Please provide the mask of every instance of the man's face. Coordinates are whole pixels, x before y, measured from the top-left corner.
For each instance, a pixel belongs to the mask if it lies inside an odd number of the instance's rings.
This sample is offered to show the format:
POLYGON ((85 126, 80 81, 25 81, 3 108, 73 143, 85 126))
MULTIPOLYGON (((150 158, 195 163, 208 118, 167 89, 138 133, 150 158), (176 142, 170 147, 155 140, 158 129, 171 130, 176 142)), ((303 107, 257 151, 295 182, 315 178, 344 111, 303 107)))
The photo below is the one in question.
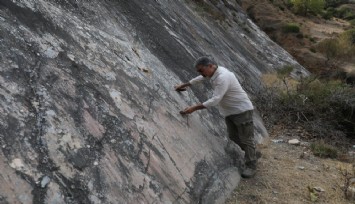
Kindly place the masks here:
POLYGON ((198 72, 204 77, 211 77, 213 74, 213 65, 211 64, 207 65, 199 65, 196 67, 197 71, 198 72))

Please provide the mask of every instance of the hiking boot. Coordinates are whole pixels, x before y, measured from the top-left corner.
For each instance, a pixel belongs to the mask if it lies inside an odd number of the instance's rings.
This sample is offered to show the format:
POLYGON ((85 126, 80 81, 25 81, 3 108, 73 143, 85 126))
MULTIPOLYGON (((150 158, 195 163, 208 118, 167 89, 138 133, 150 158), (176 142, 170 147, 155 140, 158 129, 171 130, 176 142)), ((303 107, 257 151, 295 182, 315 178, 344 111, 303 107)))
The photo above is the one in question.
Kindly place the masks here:
POLYGON ((244 168, 241 174, 242 177, 245 178, 250 178, 254 177, 256 173, 256 169, 254 169, 249 167, 245 167, 247 168, 244 168))
POLYGON ((242 171, 241 176, 244 178, 250 178, 254 177, 254 176, 256 173, 256 161, 251 161, 253 162, 246 162, 245 165, 244 169, 242 171))

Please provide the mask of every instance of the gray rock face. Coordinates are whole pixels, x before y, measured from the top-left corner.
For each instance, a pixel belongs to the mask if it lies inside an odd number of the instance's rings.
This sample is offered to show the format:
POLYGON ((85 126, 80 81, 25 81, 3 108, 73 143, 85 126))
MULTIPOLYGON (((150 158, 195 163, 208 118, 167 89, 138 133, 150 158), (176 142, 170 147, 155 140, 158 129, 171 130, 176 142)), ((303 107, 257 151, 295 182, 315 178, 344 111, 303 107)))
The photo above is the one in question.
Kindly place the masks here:
POLYGON ((184 82, 197 75, 191 65, 195 58, 206 53, 215 57, 216 61, 232 70, 251 94, 260 85, 259 78, 261 73, 272 71, 286 64, 293 64, 301 73, 308 74, 286 52, 266 37, 245 15, 234 1, 221 1, 212 7, 218 11, 225 13, 226 19, 220 22, 202 13, 198 7, 181 0, 152 1, 92 0, 0 0, 0 7, 0 182, 0 203, 186 203, 222 203, 229 193, 239 182, 239 168, 243 160, 243 153, 238 147, 226 148, 227 143, 224 120, 215 109, 201 111, 188 117, 179 116, 179 110, 205 99, 212 94, 200 85, 180 95, 174 91, 173 85, 184 82))

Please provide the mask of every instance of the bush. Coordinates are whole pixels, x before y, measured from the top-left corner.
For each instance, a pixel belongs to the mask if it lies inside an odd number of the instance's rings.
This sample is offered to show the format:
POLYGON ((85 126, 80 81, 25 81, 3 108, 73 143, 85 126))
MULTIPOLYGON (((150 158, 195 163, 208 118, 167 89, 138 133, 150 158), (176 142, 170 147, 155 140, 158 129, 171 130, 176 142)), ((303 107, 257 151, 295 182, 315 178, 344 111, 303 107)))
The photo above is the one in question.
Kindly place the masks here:
POLYGON ((298 33, 300 32, 300 28, 299 25, 298 25, 294 23, 289 23, 287 24, 282 27, 283 32, 286 33, 298 33))
POLYGON ((348 30, 339 35, 338 40, 338 46, 340 47, 339 54, 345 59, 353 59, 353 58, 355 55, 355 29, 350 29, 352 30, 348 30))
POLYGON ((316 42, 316 39, 313 37, 312 38, 311 36, 310 41, 314 43, 316 42))
POLYGON ((351 20, 348 22, 353 26, 355 26, 355 19, 351 20))
POLYGON ((335 58, 339 55, 339 47, 336 39, 326 39, 322 41, 318 44, 318 50, 324 54, 327 58, 328 61, 335 58))
POLYGON ((322 141, 320 142, 316 142, 311 144, 311 149, 314 155, 317 156, 324 158, 337 158, 338 154, 338 150, 334 147, 328 144, 326 144, 322 141))
POLYGON ((326 39, 319 43, 317 47, 319 51, 325 54, 327 58, 328 61, 339 62, 345 59, 352 59, 355 54, 355 29, 351 29, 351 30, 346 31, 338 36, 338 38, 328 39, 326 39))
POLYGON ((326 8, 331 7, 336 7, 342 4, 348 3, 348 1, 346 0, 325 0, 325 6, 326 8))
POLYGON ((316 15, 316 14, 320 14, 323 9, 324 9, 325 5, 325 1, 323 0, 291 0, 292 6, 293 4, 293 9, 295 13, 303 15, 306 15, 310 13, 316 15))
POLYGON ((350 8, 345 6, 341 6, 341 7, 335 10, 334 15, 335 16, 342 19, 349 20, 350 20, 354 19, 355 15, 354 10, 350 8))
POLYGON ((335 10, 333 8, 328 8, 328 9, 322 12, 321 13, 322 18, 327 19, 325 20, 329 20, 334 16, 335 10))
POLYGON ((355 29, 352 29, 348 30, 341 34, 342 35, 348 36, 347 37, 349 42, 353 47, 355 44, 355 29))
POLYGON ((341 144, 346 141, 345 136, 355 137, 355 90, 347 85, 340 81, 330 80, 325 81, 313 76, 305 78, 301 78, 297 81, 288 77, 290 72, 290 68, 283 68, 275 78, 268 76, 262 79, 265 84, 256 95, 254 102, 265 117, 268 117, 270 123, 273 124, 276 122, 291 126, 293 125, 297 126, 302 125, 314 137, 323 139, 327 141, 333 141, 336 145, 341 144))
POLYGON ((333 14, 327 12, 323 12, 321 15, 323 19, 328 20, 332 19, 333 15, 333 14))

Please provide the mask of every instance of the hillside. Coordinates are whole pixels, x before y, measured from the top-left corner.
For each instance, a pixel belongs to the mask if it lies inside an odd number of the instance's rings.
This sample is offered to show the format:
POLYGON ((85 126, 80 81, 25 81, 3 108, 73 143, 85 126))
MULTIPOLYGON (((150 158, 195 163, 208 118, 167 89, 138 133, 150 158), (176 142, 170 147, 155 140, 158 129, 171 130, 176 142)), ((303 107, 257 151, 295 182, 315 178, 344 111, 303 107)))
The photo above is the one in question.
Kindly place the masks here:
MULTIPOLYGON (((271 38, 289 52, 293 56, 304 66, 313 73, 319 75, 324 75, 326 78, 334 75, 336 71, 348 71, 355 70, 355 58, 343 60, 342 58, 342 63, 331 64, 327 63, 327 58, 324 53, 319 52, 317 49, 317 45, 325 39, 330 39, 335 38, 345 31, 354 27, 349 21, 335 17, 331 17, 326 20, 320 16, 310 15, 306 16, 296 15, 286 3, 288 1, 278 0, 272 1, 264 0, 258 1, 253 0, 249 1, 242 1, 242 7, 260 28, 266 32, 271 38), (299 26, 300 31, 295 33, 284 33, 284 27, 289 24, 295 24, 299 26)), ((355 14, 354 4, 346 4, 336 6, 336 9, 340 10, 348 7, 352 13, 355 14)))
MULTIPOLYGON (((353 108, 347 110, 352 120, 352 127, 346 137, 343 133, 347 131, 339 127, 327 128, 326 120, 334 120, 334 118, 323 119, 309 120, 312 114, 308 114, 306 108, 314 108, 317 113, 317 107, 310 105, 311 101, 305 99, 303 108, 278 108, 271 109, 265 108, 264 117, 269 123, 270 140, 264 142, 259 148, 263 155, 259 162, 258 172, 255 178, 248 180, 242 180, 232 197, 228 200, 227 204, 282 203, 313 203, 346 204, 355 203, 354 179, 355 175, 354 166, 354 127, 353 108), (301 143, 294 145, 288 144, 288 140, 297 139, 301 143), (290 117, 292 111, 296 112, 295 117, 290 117), (324 156, 330 152, 338 155, 324 156), (324 126, 328 134, 321 130, 324 126), (298 114, 304 114, 300 118, 298 114)), ((353 28, 349 21, 337 18, 333 18, 326 20, 319 16, 304 16, 296 15, 285 5, 284 1, 255 1, 242 1, 242 6, 258 26, 280 45, 293 55, 301 64, 311 71, 314 79, 322 79, 323 82, 317 80, 318 85, 332 83, 333 78, 345 81, 341 72, 352 72, 355 68, 354 57, 344 60, 340 63, 327 63, 327 57, 324 53, 316 52, 317 46, 322 42, 328 39, 335 39, 347 30, 353 28), (285 33, 282 28, 289 23, 299 25, 300 31, 295 33, 285 33)), ((261 102, 265 106, 278 106, 277 98, 268 97, 261 102)), ((354 108, 354 88, 343 84, 342 87, 347 87, 352 96, 347 99, 354 108)), ((286 82, 275 83, 283 87, 288 83, 292 90, 292 81, 283 77, 286 82)), ((294 90, 296 99, 300 97, 306 98, 302 91, 294 90)), ((354 4, 339 5, 338 8, 353 8, 354 4)), ((274 80, 278 76, 266 76, 270 82, 270 78, 274 80)), ((274 92, 280 88, 268 90, 274 92)), ((290 107, 294 104, 288 100, 290 107)), ((325 105, 318 102, 317 106, 325 105)), ((331 93, 336 96, 336 90, 331 93)), ((322 88, 317 90, 321 92, 322 88)), ((286 95, 282 97, 291 97, 286 95)))
MULTIPOLYGON (((117 1, 38 0, 34 1, 0 0, 0 9, 0 199, 0 203, 66 203, 70 204, 85 203, 223 203, 240 181, 239 171, 243 162, 243 153, 238 147, 228 144, 223 119, 215 109, 205 110, 188 117, 182 117, 178 112, 189 105, 205 100, 211 93, 201 85, 180 95, 172 87, 186 81, 197 75, 192 65, 197 57, 208 54, 213 56, 219 64, 227 67, 236 74, 251 95, 260 87, 260 78, 263 73, 274 72, 288 64, 295 67, 294 74, 305 76, 309 73, 283 49, 271 40, 245 14, 235 1, 214 1, 210 4, 182 0, 152 1, 117 1)), ((263 140, 263 124, 260 118, 256 118, 257 140, 263 140)))

